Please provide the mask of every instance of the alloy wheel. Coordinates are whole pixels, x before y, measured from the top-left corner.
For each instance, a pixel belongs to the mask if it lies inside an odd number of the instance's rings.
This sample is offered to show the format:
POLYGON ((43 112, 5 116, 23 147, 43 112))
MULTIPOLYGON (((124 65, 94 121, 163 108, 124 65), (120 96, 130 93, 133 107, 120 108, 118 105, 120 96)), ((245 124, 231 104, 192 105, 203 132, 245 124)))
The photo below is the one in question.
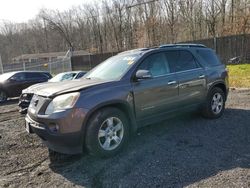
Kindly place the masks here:
POLYGON ((119 146, 123 138, 124 134, 124 127, 122 122, 119 118, 115 117, 109 117, 103 122, 98 132, 98 140, 100 145, 104 150, 108 150, 109 151, 113 150, 119 146))
POLYGON ((224 101, 223 102, 223 98, 221 94, 219 93, 215 93, 213 96, 211 103, 212 112, 215 114, 219 114, 222 110, 224 101))

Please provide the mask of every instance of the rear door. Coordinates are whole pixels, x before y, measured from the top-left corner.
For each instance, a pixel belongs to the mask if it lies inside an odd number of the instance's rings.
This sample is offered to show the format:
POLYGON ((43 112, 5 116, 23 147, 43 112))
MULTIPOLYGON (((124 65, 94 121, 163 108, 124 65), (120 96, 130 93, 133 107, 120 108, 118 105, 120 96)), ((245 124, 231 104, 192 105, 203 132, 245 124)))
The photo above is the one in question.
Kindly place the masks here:
POLYGON ((145 59, 138 68, 137 70, 149 70, 152 75, 152 79, 139 80, 133 83, 134 98, 136 115, 138 120, 142 120, 149 117, 166 113, 167 111, 175 109, 176 107, 175 105, 178 99, 178 87, 176 75, 172 72, 166 58, 166 54, 163 52, 157 52, 159 53, 152 54, 145 58, 145 59))
POLYGON ((24 72, 21 72, 17 73, 11 77, 8 81, 8 92, 11 97, 16 97, 20 95, 23 89, 25 89, 27 84, 26 78, 26 74, 24 72))
MULTIPOLYGON (((178 53, 178 58, 174 63, 173 67, 176 73, 177 79, 178 79, 179 89, 179 106, 181 107, 185 106, 194 105, 202 102, 205 97, 206 91, 206 76, 205 71, 200 65, 189 50, 179 50, 178 53)), ((171 52, 167 52, 169 56, 171 52)))
POLYGON ((39 83, 44 82, 48 80, 48 77, 44 74, 39 72, 35 73, 37 72, 29 72, 25 73, 26 75, 26 85, 24 87, 26 88, 37 83, 39 83))

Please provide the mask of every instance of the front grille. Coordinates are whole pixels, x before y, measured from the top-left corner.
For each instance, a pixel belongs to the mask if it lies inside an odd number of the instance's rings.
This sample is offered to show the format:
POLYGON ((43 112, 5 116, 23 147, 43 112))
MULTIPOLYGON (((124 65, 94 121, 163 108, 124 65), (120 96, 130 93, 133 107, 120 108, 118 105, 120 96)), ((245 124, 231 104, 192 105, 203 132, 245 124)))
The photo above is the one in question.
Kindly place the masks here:
POLYGON ((33 114, 37 113, 39 114, 43 114, 47 106, 50 101, 51 100, 47 98, 42 96, 36 95, 34 94, 30 103, 29 107, 29 111, 33 114))

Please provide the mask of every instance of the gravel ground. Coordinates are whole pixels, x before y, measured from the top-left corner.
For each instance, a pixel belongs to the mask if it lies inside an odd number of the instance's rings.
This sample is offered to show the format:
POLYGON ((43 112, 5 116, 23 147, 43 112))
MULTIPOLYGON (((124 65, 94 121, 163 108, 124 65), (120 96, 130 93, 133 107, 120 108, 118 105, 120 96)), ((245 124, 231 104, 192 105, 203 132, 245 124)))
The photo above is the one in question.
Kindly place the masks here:
POLYGON ((50 160, 47 149, 36 135, 29 135, 25 132, 24 125, 24 118, 19 115, 17 111, 17 101, 13 100, 1 106, 0 109, 0 187, 77 187, 220 187, 250 187, 250 90, 231 90, 224 116, 216 120, 208 120, 194 114, 181 115, 163 122, 140 129, 123 151, 115 157, 107 159, 100 159, 87 155, 65 156, 55 161, 50 160))

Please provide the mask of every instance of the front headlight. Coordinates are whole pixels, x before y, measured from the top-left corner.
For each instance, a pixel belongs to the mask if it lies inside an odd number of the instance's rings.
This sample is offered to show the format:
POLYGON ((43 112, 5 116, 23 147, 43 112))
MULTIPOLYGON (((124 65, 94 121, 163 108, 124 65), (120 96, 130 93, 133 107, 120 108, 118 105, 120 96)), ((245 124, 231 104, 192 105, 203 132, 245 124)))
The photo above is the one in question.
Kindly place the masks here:
POLYGON ((55 113, 53 112, 58 112, 63 110, 72 108, 75 104, 80 95, 80 93, 76 92, 75 93, 71 93, 60 95, 54 98, 49 104, 46 109, 45 114, 49 115, 50 114, 55 113))

